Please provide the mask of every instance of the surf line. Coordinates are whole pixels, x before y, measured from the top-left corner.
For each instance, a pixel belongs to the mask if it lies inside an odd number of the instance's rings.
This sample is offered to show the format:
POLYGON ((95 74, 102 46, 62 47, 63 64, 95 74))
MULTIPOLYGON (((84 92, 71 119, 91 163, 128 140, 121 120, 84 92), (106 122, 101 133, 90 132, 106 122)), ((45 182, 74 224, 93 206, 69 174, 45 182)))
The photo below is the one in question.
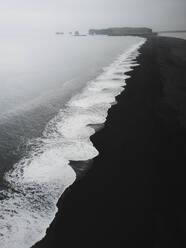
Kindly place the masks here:
POLYGON ((0 246, 6 248, 29 248, 39 241, 46 235, 46 231, 55 217, 57 210, 57 202, 63 193, 76 179, 76 174, 70 165, 70 161, 86 161, 98 156, 99 153, 89 139, 96 131, 93 126, 105 123, 109 109, 115 101, 115 98, 123 91, 126 84, 125 80, 130 77, 124 74, 130 71, 133 67, 138 66, 136 59, 139 54, 139 48, 145 43, 145 39, 139 38, 140 41, 134 45, 119 57, 109 66, 104 69, 103 73, 94 80, 88 82, 81 92, 72 97, 63 109, 47 124, 42 137, 31 140, 30 143, 32 148, 29 154, 14 165, 13 169, 5 174, 8 190, 1 190, 0 212, 1 210, 0 223, 0 246))

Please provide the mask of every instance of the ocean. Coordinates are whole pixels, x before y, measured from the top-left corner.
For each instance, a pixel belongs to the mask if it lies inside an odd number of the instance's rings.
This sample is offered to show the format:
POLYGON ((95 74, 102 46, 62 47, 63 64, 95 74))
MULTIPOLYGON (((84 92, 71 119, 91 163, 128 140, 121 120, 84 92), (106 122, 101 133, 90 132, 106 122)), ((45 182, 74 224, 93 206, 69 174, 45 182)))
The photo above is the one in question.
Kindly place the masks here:
POLYGON ((115 98, 124 90, 125 80, 129 77, 124 74, 137 65, 136 60, 139 47, 144 44, 145 39, 137 37, 123 37, 89 36, 83 37, 47 35, 29 35, 1 35, 0 56, 0 90, 1 94, 0 101, 0 183, 1 190, 0 201, 0 247, 7 248, 26 248, 30 247, 43 238, 57 211, 56 205, 61 195, 76 179, 76 174, 70 165, 70 161, 89 161, 100 154, 90 140, 90 136, 94 134, 98 127, 106 122, 108 110, 116 102, 115 98))
POLYGON ((186 40, 186 32, 171 32, 169 33, 161 33, 160 36, 171 37, 178 38, 186 40))

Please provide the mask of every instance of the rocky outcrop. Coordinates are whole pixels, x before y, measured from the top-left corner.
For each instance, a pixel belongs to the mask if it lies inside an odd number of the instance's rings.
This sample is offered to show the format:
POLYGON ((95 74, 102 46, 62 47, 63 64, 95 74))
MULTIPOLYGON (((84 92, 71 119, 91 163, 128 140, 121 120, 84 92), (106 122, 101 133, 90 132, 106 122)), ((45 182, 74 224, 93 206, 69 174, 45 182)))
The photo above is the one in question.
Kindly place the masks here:
POLYGON ((90 29, 89 32, 90 35, 101 35, 118 36, 125 36, 129 35, 136 36, 142 36, 144 37, 149 36, 153 36, 157 34, 153 32, 152 29, 143 27, 141 28, 135 28, 125 27, 119 28, 115 27, 117 28, 100 29, 90 29))

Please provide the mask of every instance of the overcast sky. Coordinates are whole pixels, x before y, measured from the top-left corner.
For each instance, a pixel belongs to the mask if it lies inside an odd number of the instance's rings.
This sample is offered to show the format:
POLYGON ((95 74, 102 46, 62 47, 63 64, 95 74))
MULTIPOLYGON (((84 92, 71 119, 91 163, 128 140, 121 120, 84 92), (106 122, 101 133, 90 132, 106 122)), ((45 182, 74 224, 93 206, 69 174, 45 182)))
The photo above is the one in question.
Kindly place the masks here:
POLYGON ((177 29, 186 29, 186 0, 0 0, 0 28, 1 32, 6 31, 10 32, 17 31, 49 31, 55 32, 56 31, 73 31, 75 30, 86 31, 90 28, 100 28, 118 26, 145 26, 150 27, 156 30, 177 29))

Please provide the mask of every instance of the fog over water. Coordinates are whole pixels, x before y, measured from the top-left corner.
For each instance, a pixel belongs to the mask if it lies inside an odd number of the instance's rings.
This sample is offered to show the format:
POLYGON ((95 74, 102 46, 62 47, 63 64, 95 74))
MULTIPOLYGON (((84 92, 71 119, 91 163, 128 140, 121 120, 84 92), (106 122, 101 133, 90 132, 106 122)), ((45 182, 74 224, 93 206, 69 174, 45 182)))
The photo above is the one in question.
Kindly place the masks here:
POLYGON ((0 68, 0 90, 1 94, 0 103, 0 114, 1 118, 11 111, 17 110, 18 107, 20 107, 28 102, 30 102, 31 107, 33 107, 33 99, 37 100, 37 105, 49 97, 51 98, 57 96, 60 90, 63 92, 69 89, 78 89, 93 77, 95 77, 102 69, 102 67, 107 65, 113 61, 113 59, 126 50, 127 48, 135 39, 130 38, 126 39, 123 37, 108 37, 100 36, 96 37, 86 36, 88 37, 57 36, 54 34, 46 35, 11 35, 1 35, 1 42, 0 51, 1 55, 0 60, 1 67, 0 68))
POLYGON ((186 29, 186 22, 185 18, 186 14, 186 0, 126 0, 68 0, 44 0, 46 1, 40 0, 27 1, 21 0, 7 0, 5 1, 1 1, 0 6, 0 28, 1 32, 52 32, 60 30, 61 31, 73 31, 77 29, 84 32, 91 28, 95 28, 113 26, 149 26, 156 30, 186 29))

